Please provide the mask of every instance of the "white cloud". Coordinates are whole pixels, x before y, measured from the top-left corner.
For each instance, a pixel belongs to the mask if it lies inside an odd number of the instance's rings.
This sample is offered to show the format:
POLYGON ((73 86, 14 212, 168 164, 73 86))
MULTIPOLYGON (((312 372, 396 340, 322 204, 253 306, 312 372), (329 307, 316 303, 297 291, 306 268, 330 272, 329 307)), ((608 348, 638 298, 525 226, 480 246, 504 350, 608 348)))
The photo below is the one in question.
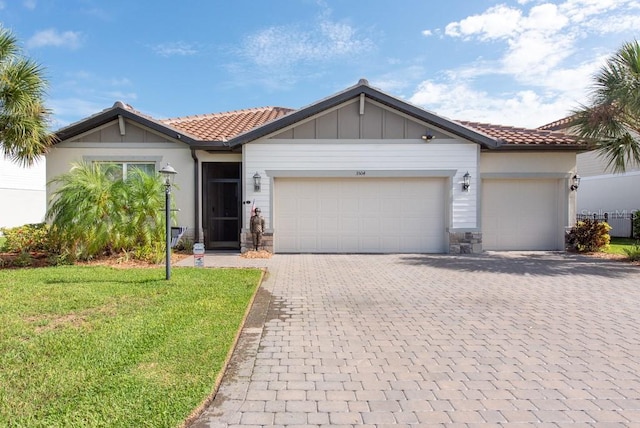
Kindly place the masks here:
POLYGON ((462 120, 519 126, 533 128, 565 116, 568 110, 575 106, 574 101, 567 97, 545 97, 531 90, 524 90, 512 93, 493 94, 475 89, 465 83, 438 83, 431 81, 423 81, 409 101, 433 111, 440 115, 456 120, 462 120))
POLYGON ((452 37, 457 37, 470 38, 476 34, 482 40, 500 39, 508 36, 517 31, 522 15, 520 10, 503 5, 499 5, 489 8, 485 13, 468 17, 458 22, 449 23, 445 28, 445 34, 452 37))
POLYGON ((433 32, 431 30, 427 29, 425 30, 423 30, 422 33, 423 35, 428 37, 433 35, 433 32))
POLYGON ((66 98, 53 98, 48 101, 48 107, 52 109, 55 113, 55 121, 51 124, 52 128, 57 129, 69 125, 69 124, 97 113, 110 106, 94 101, 89 101, 84 98, 68 97, 66 98))
POLYGON ((72 31, 59 32, 57 29, 48 29, 36 33, 26 43, 27 47, 32 48, 36 48, 49 46, 58 47, 63 47, 71 49, 77 49, 81 44, 81 33, 72 31))
POLYGON ((175 42, 159 44, 151 48, 157 53, 157 54, 164 57, 179 56, 189 56, 197 54, 198 50, 192 45, 184 42, 178 41, 180 42, 175 42))
POLYGON ((113 105, 118 100, 128 103, 138 100, 133 82, 128 77, 105 76, 81 70, 65 74, 65 80, 55 86, 56 93, 51 96, 50 106, 55 113, 56 121, 53 125, 56 129, 78 120, 94 114, 113 105))
POLYGON ((242 48, 242 54, 251 61, 262 67, 285 68, 295 63, 308 62, 322 62, 365 52, 373 48, 373 43, 368 38, 359 36, 355 28, 345 23, 336 23, 325 17, 309 28, 303 28, 299 26, 276 26, 268 28, 247 37, 244 41, 242 48))
POLYGON ((640 3, 636 0, 519 0, 512 7, 502 4, 488 8, 482 13, 447 24, 444 36, 479 45, 481 50, 489 45, 494 59, 481 58, 458 68, 444 71, 440 79, 422 81, 410 98, 412 102, 446 115, 467 120, 480 120, 524 126, 537 126, 561 118, 580 102, 584 102, 594 74, 604 61, 603 52, 594 50, 601 35, 616 35, 624 37, 640 28, 640 3), (479 89, 480 82, 501 80, 499 84, 479 89))

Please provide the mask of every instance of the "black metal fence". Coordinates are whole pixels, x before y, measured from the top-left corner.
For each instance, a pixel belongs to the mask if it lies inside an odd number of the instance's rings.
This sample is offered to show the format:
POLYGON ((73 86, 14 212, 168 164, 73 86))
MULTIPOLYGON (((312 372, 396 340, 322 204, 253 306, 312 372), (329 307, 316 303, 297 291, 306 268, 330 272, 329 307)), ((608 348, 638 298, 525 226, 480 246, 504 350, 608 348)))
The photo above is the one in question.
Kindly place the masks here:
POLYGON ((607 222, 612 228, 609 233, 611 237, 618 237, 633 238, 633 224, 634 216, 640 215, 639 211, 637 215, 636 212, 615 212, 609 213, 605 212, 603 213, 598 213, 578 214, 576 219, 579 221, 587 219, 590 219, 607 222))

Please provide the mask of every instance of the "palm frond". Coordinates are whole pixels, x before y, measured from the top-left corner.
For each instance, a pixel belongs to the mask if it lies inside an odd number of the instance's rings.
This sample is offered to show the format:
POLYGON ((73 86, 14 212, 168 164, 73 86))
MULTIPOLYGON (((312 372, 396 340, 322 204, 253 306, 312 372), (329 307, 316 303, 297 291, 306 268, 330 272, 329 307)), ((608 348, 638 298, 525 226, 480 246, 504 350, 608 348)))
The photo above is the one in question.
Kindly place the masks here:
POLYGON ((616 172, 624 172, 629 164, 640 164, 640 44, 636 41, 623 44, 594 77, 590 105, 583 106, 573 111, 573 119, 571 125, 572 132, 590 142, 591 147, 598 151, 600 155, 606 160, 608 168, 616 172))

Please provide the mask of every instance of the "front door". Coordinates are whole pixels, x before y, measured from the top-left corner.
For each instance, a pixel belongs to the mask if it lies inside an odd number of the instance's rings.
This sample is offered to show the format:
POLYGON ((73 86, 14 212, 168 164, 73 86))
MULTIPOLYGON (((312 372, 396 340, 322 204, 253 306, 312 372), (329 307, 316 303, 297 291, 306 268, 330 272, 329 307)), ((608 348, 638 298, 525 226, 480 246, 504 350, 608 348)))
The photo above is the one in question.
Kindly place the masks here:
MULTIPOLYGON (((220 168, 211 167, 216 169, 217 173, 208 174, 205 167, 205 182, 203 198, 203 215, 205 234, 205 247, 210 250, 223 249, 240 249, 241 216, 240 199, 241 181, 238 173, 237 178, 212 178, 212 176, 226 175, 227 177, 232 174, 222 174, 220 168)), ((232 165, 225 165, 225 169, 232 165)))

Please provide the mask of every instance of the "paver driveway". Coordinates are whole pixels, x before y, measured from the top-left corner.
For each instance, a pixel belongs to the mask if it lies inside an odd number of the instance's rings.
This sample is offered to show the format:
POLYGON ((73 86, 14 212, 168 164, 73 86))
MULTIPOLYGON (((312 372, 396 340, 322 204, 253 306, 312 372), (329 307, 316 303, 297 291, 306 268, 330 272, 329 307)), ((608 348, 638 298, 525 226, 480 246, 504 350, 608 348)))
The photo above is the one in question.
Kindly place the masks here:
MULTIPOLYGON (((640 426, 640 267, 577 256, 545 253, 517 254, 499 253, 479 256, 382 255, 275 255, 271 260, 247 262, 268 265, 269 272, 216 398, 195 423, 193 427, 362 425, 483 426, 539 423, 543 426, 640 426)), ((210 256, 208 264, 226 264, 240 258, 210 256)))

